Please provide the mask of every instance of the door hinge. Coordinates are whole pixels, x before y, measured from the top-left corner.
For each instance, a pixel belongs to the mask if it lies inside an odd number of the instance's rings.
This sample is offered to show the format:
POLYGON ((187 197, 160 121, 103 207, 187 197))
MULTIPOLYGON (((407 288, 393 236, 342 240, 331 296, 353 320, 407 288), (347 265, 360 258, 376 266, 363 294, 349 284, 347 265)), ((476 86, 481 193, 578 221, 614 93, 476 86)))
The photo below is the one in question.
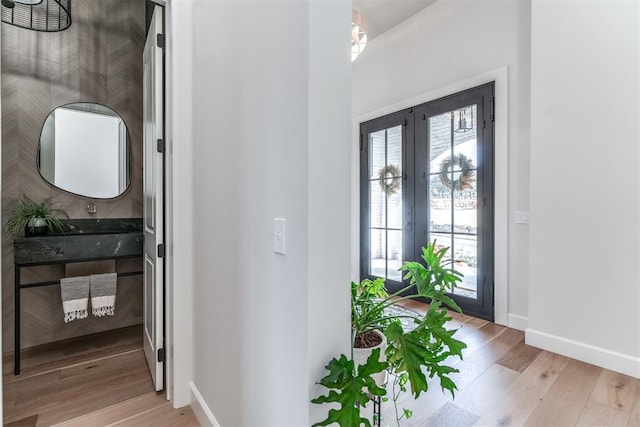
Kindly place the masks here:
POLYGON ((165 255, 165 245, 163 244, 159 244, 157 247, 157 257, 159 258, 163 258, 165 255))
POLYGON ((495 99, 493 96, 490 101, 490 116, 492 124, 494 121, 495 123, 495 99))
POLYGON ((161 348, 157 350, 157 359, 158 363, 161 363, 165 361, 165 359, 166 353, 164 348, 161 348))
POLYGON ((361 132, 360 137, 360 151, 363 152, 364 152, 364 150, 363 135, 361 132))
POLYGON ((408 125, 408 120, 406 119, 404 119, 403 125, 406 126, 408 125))
POLYGON ((163 139, 158 139, 157 142, 157 152, 160 153, 165 153, 165 148, 166 150, 165 144, 165 140, 163 139))
POLYGON ((160 33, 158 34, 157 35, 157 47, 162 48, 164 49, 166 46, 166 42, 165 35, 160 33))

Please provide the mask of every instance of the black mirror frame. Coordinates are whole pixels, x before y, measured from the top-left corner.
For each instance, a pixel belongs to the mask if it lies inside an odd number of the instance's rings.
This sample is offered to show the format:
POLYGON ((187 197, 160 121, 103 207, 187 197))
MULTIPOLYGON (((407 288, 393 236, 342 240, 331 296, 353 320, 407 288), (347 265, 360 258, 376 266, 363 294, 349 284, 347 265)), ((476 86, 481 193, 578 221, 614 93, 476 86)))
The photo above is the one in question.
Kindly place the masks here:
POLYGON ((38 146, 36 157, 36 168, 38 173, 45 182, 55 188, 66 193, 85 198, 101 200, 112 200, 123 196, 130 190, 133 177, 131 163, 132 165, 132 154, 131 139, 128 126, 126 122, 119 113, 112 108, 106 105, 94 102, 84 101, 79 101, 58 105, 49 112, 42 123, 39 135, 38 146), (127 184, 125 189, 119 194, 113 197, 98 197, 76 193, 60 187, 51 182, 42 174, 40 164, 42 141, 42 133, 46 123, 50 116, 57 110, 57 109, 76 104, 92 104, 101 106, 110 110, 120 119, 125 126, 127 153, 127 160, 126 164, 127 168, 127 184))

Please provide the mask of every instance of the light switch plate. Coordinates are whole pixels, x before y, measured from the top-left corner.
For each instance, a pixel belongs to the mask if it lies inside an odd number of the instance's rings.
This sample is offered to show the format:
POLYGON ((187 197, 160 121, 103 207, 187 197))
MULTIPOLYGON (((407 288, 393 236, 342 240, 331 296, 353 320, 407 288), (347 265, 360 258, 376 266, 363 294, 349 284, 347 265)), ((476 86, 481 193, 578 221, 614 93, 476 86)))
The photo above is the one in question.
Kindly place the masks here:
POLYGON ((529 212, 527 211, 516 211, 516 221, 514 221, 518 224, 528 224, 530 223, 529 218, 529 212))
POLYGON ((286 229, 286 219, 282 218, 274 218, 273 251, 277 254, 286 255, 285 251, 286 229))

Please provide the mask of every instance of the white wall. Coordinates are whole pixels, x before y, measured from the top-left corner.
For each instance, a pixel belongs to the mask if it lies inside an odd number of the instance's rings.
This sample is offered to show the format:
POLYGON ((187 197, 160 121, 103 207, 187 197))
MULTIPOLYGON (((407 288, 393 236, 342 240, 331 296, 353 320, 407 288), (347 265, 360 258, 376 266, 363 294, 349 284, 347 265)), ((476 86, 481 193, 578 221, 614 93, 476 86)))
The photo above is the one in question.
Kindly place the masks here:
POLYGON ((199 405, 205 405, 220 425, 309 425, 319 411, 308 402, 318 392, 314 385, 330 357, 349 348, 349 207, 350 99, 349 29, 350 9, 349 1, 264 1, 200 0, 193 2, 193 222, 194 338, 193 389, 199 405), (273 217, 286 217, 286 256, 273 254, 273 217))
POLYGON ((638 2, 564 1, 535 1, 532 7, 531 166, 531 219, 529 325, 527 341, 535 345, 632 375, 640 378, 640 208, 639 144, 640 90, 640 34, 638 2))
MULTIPOLYGON (((440 1, 431 6, 371 41, 363 53, 353 64, 353 118, 371 116, 371 112, 388 110, 390 106, 407 107, 406 100, 417 103, 428 101, 428 95, 444 88, 502 67, 508 66, 508 247, 495 249, 508 254, 507 307, 510 326, 526 328, 528 283, 528 226, 514 224, 515 210, 528 210, 529 134, 530 3, 526 1, 440 1)), ((353 212, 352 239, 357 252, 352 255, 352 275, 357 278, 358 264, 358 213, 353 212)), ((354 204, 353 210, 357 209, 358 191, 357 172, 352 176, 354 204)), ((506 171, 497 171, 497 177, 507 176, 506 171)), ((353 168, 359 168, 356 154, 353 168)), ((506 185, 501 181, 495 185, 506 185)))

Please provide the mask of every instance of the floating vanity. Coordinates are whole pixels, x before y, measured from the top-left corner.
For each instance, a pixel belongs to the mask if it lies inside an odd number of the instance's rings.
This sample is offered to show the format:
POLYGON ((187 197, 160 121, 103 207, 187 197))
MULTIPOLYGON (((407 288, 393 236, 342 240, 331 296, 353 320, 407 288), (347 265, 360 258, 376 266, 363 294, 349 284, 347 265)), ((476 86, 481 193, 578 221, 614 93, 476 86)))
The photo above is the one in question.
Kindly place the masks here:
MULTIPOLYGON (((15 294, 15 327, 14 372, 17 376, 20 372, 20 317, 21 289, 60 284, 59 280, 23 284, 20 277, 22 268, 47 265, 139 257, 143 256, 144 240, 141 218, 130 219, 77 219, 64 221, 66 230, 64 234, 47 235, 34 237, 18 238, 14 240, 15 294)), ((143 274, 141 270, 130 272, 118 272, 118 277, 143 274)))

